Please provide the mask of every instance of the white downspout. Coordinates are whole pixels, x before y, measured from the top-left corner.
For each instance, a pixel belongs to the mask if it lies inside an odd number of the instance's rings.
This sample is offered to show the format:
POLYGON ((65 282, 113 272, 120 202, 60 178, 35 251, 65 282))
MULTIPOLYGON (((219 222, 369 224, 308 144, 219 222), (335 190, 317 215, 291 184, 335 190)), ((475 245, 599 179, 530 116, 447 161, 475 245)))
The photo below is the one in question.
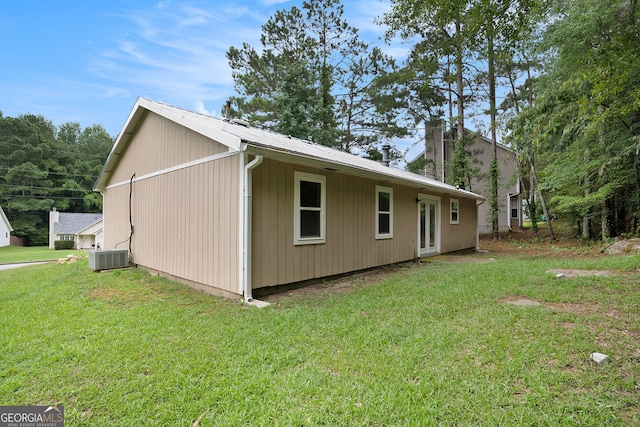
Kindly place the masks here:
POLYGON ((441 148, 440 146, 441 154, 441 182, 445 183, 445 135, 446 121, 443 119, 441 122, 441 148))
POLYGON ((507 193, 507 210, 506 214, 507 218, 506 217, 508 231, 510 232, 512 231, 511 222, 511 212, 512 208, 511 201, 512 195, 511 193, 507 193))
POLYGON ((480 201, 476 201, 476 238, 475 236, 476 244, 476 251, 480 251, 479 232, 479 222, 478 224, 479 218, 479 209, 480 205, 484 203, 481 199, 480 201))
POLYGON ((261 164, 263 156, 257 154, 254 159, 245 166, 244 171, 244 200, 243 219, 244 223, 243 262, 243 289, 244 299, 247 303, 252 300, 252 288, 251 279, 252 281, 251 268, 252 264, 251 259, 252 225, 252 170, 261 164))

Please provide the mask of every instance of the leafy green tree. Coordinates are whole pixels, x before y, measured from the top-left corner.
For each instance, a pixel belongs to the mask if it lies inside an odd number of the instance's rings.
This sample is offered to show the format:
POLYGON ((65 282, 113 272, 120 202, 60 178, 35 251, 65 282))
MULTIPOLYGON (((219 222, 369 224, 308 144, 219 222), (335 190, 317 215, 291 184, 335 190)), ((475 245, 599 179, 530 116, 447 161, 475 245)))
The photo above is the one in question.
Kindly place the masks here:
POLYGON ((381 19, 389 28, 387 36, 390 37, 397 34, 405 40, 415 40, 430 45, 435 57, 444 60, 447 65, 447 83, 450 88, 453 80, 455 89, 450 91, 456 98, 448 104, 457 106, 457 116, 450 112, 450 122, 452 126, 456 123, 454 150, 453 172, 453 184, 464 188, 469 173, 465 168, 469 163, 465 157, 465 108, 469 99, 466 61, 470 56, 476 35, 469 32, 469 13, 471 2, 464 0, 430 0, 426 1, 408 0, 391 0, 391 10, 381 19), (450 66, 454 69, 454 73, 450 73, 450 66))
MULTIPOLYGON (((416 129, 422 126, 425 128, 425 140, 427 140, 427 133, 436 125, 440 125, 443 114, 443 105, 446 100, 443 94, 444 89, 438 85, 440 68, 437 58, 430 52, 428 43, 420 42, 414 45, 402 67, 394 67, 392 71, 384 73, 377 77, 374 83, 377 96, 375 100, 376 104, 376 109, 384 115, 384 122, 402 126, 406 129, 416 129)), ((436 164, 433 158, 435 156, 434 147, 425 147, 431 154, 431 158, 424 158, 418 164, 408 165, 414 171, 421 173, 428 162, 434 168, 436 164)), ((434 176, 438 175, 437 171, 434 171, 434 176)))
POLYGON ((538 158, 543 158, 546 165, 540 177, 540 187, 556 195, 550 200, 557 212, 573 217, 586 238, 595 228, 603 239, 623 233, 638 233, 638 214, 640 203, 640 171, 638 162, 640 118, 640 80, 639 27, 639 13, 636 1, 620 0, 611 2, 599 0, 587 0, 581 3, 561 2, 557 4, 555 19, 546 32, 543 47, 550 53, 547 71, 538 81, 534 104, 521 112, 521 116, 512 121, 511 129, 518 138, 525 139, 528 129, 536 129, 540 148, 538 158))
POLYGON ((82 130, 78 123, 65 123, 58 129, 44 117, 27 114, 14 118, 0 116, 0 203, 6 210, 16 236, 26 238, 29 245, 42 245, 48 242, 48 213, 53 206, 60 210, 76 212, 100 212, 102 207, 101 196, 92 192, 92 187, 113 144, 113 140, 101 126, 95 125, 82 130))
POLYGON ((230 47, 227 56, 239 96, 234 99, 237 114, 265 127, 322 144, 337 147, 347 151, 355 148, 365 153, 381 140, 403 132, 380 118, 385 116, 374 107, 378 98, 373 82, 376 76, 390 69, 393 65, 392 59, 360 40, 356 29, 345 22, 343 7, 339 0, 312 0, 303 2, 301 9, 295 6, 288 10, 276 12, 262 27, 261 48, 257 49, 245 43, 241 48, 230 47))
POLYGON ((488 108, 487 113, 490 119, 490 130, 492 145, 492 153, 489 177, 489 192, 490 214, 492 222, 493 240, 497 239, 499 234, 498 209, 499 169, 497 155, 497 129, 498 115, 496 91, 499 85, 499 70, 513 70, 513 57, 522 48, 523 38, 530 38, 541 21, 547 8, 547 1, 533 0, 482 0, 472 4, 468 12, 469 27, 478 35, 472 48, 477 54, 478 61, 486 62, 486 79, 488 108))
POLYGON ((364 153, 377 152, 379 143, 397 137, 402 137, 408 135, 408 129, 398 117, 398 107, 403 96, 395 90, 399 88, 395 83, 395 64, 392 58, 385 54, 378 48, 369 49, 369 45, 361 44, 359 50, 354 52, 346 59, 348 66, 348 72, 343 75, 340 83, 343 93, 337 95, 338 102, 337 107, 340 130, 340 150, 350 152, 355 148, 364 153))

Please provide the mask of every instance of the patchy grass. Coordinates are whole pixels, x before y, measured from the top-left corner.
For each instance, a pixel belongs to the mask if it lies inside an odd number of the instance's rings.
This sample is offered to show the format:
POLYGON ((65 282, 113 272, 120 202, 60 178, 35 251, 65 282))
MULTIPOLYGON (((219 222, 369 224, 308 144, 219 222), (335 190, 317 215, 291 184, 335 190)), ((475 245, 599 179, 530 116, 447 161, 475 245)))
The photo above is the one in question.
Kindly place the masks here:
POLYGON ((451 262, 445 257, 322 283, 315 287, 268 297, 273 305, 263 310, 199 293, 179 284, 132 269, 95 273, 89 270, 85 260, 69 265, 44 265, 0 272, 0 347, 3 355, 0 367, 0 401, 3 405, 64 404, 67 426, 105 426, 170 425, 175 426, 286 425, 637 425, 640 421, 640 327, 639 256, 607 257, 526 257, 504 251, 470 255, 468 259, 493 258, 487 262, 451 262), (613 270, 617 275, 558 279, 545 271, 554 268, 613 270), (615 362, 600 367, 588 359, 593 350, 611 355, 615 362), (539 307, 517 307, 504 302, 520 298, 539 301, 539 307))
POLYGON ((71 250, 56 250, 50 249, 46 246, 38 247, 29 247, 8 246, 4 247, 0 247, 0 264, 13 263, 44 261, 56 260, 59 258, 63 258, 70 254, 79 255, 86 255, 83 251, 71 250))

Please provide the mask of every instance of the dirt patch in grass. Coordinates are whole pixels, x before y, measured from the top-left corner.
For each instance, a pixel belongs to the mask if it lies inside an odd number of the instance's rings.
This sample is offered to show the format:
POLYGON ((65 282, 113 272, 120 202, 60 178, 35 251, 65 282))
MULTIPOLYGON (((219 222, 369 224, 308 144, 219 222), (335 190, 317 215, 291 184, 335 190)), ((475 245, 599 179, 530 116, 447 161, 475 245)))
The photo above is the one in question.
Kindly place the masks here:
POLYGON ((556 258, 592 258, 604 256, 603 251, 604 246, 601 242, 595 241, 578 239, 568 236, 561 235, 557 236, 556 240, 552 241, 543 233, 542 238, 537 238, 532 230, 525 229, 514 231, 500 233, 498 240, 494 241, 491 235, 480 235, 480 249, 496 256, 505 255, 531 258, 552 256, 556 258))
POLYGON ((262 300, 275 304, 281 301, 292 298, 301 298, 305 299, 332 293, 336 293, 349 292, 366 286, 370 286, 385 280, 388 278, 388 274, 411 268, 419 264, 412 261, 410 262, 399 263, 385 266, 337 276, 314 281, 302 282, 294 285, 289 289, 284 289, 280 292, 265 295, 258 297, 262 300))
MULTIPOLYGON (((537 307, 549 309, 558 313, 569 313, 588 317, 593 320, 584 324, 594 335, 599 345, 603 348, 610 348, 625 342, 631 343, 640 341, 640 331, 638 331, 630 314, 609 304, 595 303, 586 303, 550 302, 532 301, 519 297, 510 297, 501 299, 501 303, 517 306, 537 307)), ((575 322, 561 321, 560 325, 568 331, 572 331, 577 327, 575 322)), ((640 348, 631 357, 640 357, 640 348)))
POLYGON ((90 292, 90 296, 95 299, 113 303, 119 306, 131 304, 144 304, 157 299, 161 296, 161 292, 149 286, 138 286, 134 288, 127 288, 127 289, 110 286, 103 286, 94 289, 90 292))
POLYGON ((462 262, 473 263, 486 263, 495 261, 495 258, 490 257, 486 252, 480 251, 482 252, 477 252, 465 254, 446 254, 425 258, 421 261, 426 262, 433 262, 442 261, 458 263, 462 262))
POLYGON ((573 277, 604 276, 613 276, 618 274, 614 271, 610 270, 593 270, 571 269, 552 269, 545 271, 548 273, 556 275, 556 276, 560 275, 566 277, 573 277))
MULTIPOLYGON (((487 263, 496 261, 504 257, 533 258, 541 258, 548 257, 566 259, 574 259, 597 258, 605 256, 603 252, 604 245, 597 241, 575 239, 569 236, 558 235, 557 239, 553 242, 543 234, 543 238, 538 239, 532 230, 522 230, 501 233, 498 240, 494 241, 491 235, 480 235, 480 250, 476 251, 472 249, 453 253, 422 258, 419 263, 441 262, 464 263, 487 263)), ((406 262, 320 280, 295 284, 290 288, 276 290, 270 295, 258 295, 257 298, 274 303, 291 297, 312 298, 319 295, 338 292, 344 292, 368 285, 374 284, 386 279, 386 274, 418 265, 414 262, 406 262)), ((563 274, 566 278, 591 275, 596 276, 629 275, 618 271, 563 269, 561 270, 548 270, 552 274, 563 274)), ((254 294, 260 290, 254 290, 254 294)))

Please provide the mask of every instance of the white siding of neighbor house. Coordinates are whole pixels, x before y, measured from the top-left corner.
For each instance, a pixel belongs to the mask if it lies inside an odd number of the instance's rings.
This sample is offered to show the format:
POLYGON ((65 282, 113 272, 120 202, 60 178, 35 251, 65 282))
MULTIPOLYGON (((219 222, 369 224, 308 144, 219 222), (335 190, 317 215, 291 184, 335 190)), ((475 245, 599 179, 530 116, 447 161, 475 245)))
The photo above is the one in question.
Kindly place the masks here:
POLYGON ((0 247, 9 246, 10 244, 10 235, 12 231, 3 211, 0 215, 0 247))
POLYGON ((104 243, 103 238, 103 221, 101 221, 79 232, 76 238, 76 247, 80 249, 96 249, 98 244, 102 247, 104 243))

